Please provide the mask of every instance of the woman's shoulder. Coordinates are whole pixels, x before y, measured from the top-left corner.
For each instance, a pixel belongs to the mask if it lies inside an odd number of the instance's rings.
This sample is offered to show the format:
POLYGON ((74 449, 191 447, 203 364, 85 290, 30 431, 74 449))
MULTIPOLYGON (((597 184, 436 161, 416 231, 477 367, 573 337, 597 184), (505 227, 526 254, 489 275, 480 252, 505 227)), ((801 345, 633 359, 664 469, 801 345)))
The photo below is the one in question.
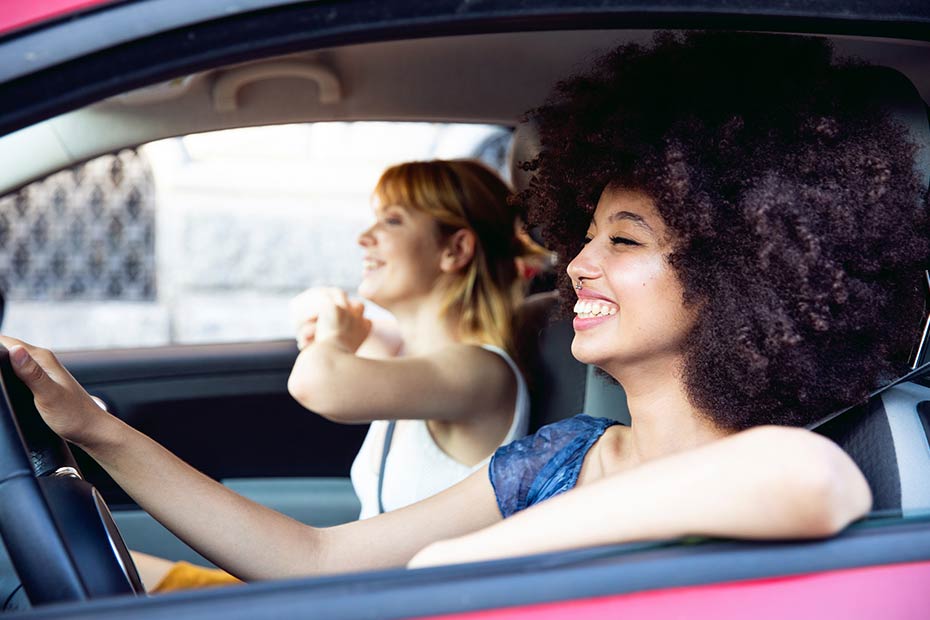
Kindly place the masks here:
POLYGON ((453 363, 456 372, 463 376, 467 376, 472 384, 481 388, 482 392, 486 390, 494 391, 506 388, 511 384, 512 375, 516 374, 519 382, 523 380, 519 367, 506 350, 491 344, 465 343, 458 342, 445 345, 437 349, 429 355, 433 360, 446 366, 453 363))
POLYGON ((540 428, 536 434, 543 435, 548 438, 564 436, 581 433, 585 433, 595 430, 603 430, 619 423, 615 420, 602 417, 595 417, 585 414, 577 414, 575 416, 551 423, 540 428))
POLYGON ((422 354, 421 357, 434 358, 451 358, 478 363, 501 358, 511 358, 503 349, 490 344, 458 342, 448 342, 431 350, 430 352, 422 354))
POLYGON ((546 498, 573 487, 585 455, 606 429, 616 424, 614 420, 580 414, 542 427, 533 434, 508 444, 495 452, 489 466, 489 477, 495 492, 502 515, 506 517, 546 498))

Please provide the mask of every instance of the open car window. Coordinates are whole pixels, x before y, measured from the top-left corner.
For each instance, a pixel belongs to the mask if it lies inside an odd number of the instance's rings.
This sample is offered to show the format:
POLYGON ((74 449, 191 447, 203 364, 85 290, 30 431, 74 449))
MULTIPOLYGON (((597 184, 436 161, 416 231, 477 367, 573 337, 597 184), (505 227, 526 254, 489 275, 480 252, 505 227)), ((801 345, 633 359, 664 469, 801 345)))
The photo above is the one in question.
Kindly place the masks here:
POLYGON ((369 195, 383 169, 401 161, 475 156, 501 170, 511 131, 501 126, 463 123, 332 122, 233 129, 166 139, 108 154, 51 175, 0 198, 0 288, 8 299, 4 331, 58 350, 255 341, 293 337, 286 306, 292 296, 310 286, 335 286, 352 292, 359 282, 361 251, 355 240, 371 219, 369 195))

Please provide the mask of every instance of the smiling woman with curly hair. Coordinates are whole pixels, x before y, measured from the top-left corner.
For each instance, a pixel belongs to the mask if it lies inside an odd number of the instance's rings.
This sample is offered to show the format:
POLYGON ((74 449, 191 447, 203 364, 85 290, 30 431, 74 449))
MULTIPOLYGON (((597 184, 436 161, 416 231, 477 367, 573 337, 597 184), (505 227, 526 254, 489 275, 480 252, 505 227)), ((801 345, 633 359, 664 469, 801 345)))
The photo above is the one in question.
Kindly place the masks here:
POLYGON ((52 428, 90 453, 138 503, 215 563, 248 580, 408 564, 416 566, 542 552, 588 545, 699 535, 754 538, 799 538, 831 535, 870 510, 869 484, 847 454, 826 438, 782 424, 799 425, 855 401, 903 367, 921 315, 923 271, 930 253, 925 198, 914 171, 914 150, 900 127, 864 98, 866 68, 832 65, 830 48, 816 40, 748 35, 663 36, 650 48, 624 46, 601 60, 590 73, 567 80, 535 114, 543 141, 532 184, 520 197, 568 264, 565 292, 576 292, 573 355, 615 377, 626 389, 632 426, 579 414, 498 449, 487 466, 444 492, 397 511, 330 529, 311 528, 250 502, 194 471, 149 439, 101 410, 49 352, 5 337, 17 373, 35 393, 38 409, 52 428), (198 497, 198 511, 191 511, 185 498, 198 497))
POLYGON ((762 424, 803 425, 864 397, 877 384, 902 373, 917 337, 923 304, 930 229, 920 187, 914 172, 914 147, 905 140, 903 128, 890 121, 865 95, 875 69, 851 65, 831 66, 831 49, 824 40, 743 35, 697 34, 681 42, 672 35, 659 36, 652 50, 628 45, 603 58, 591 73, 565 81, 547 104, 534 112, 543 143, 535 183, 520 197, 542 228, 548 245, 563 257, 574 257, 604 187, 634 188, 650 196, 673 241, 668 260, 682 286, 685 305, 696 310, 696 321, 685 343, 682 368, 688 396, 699 410, 723 429, 738 430, 762 424))

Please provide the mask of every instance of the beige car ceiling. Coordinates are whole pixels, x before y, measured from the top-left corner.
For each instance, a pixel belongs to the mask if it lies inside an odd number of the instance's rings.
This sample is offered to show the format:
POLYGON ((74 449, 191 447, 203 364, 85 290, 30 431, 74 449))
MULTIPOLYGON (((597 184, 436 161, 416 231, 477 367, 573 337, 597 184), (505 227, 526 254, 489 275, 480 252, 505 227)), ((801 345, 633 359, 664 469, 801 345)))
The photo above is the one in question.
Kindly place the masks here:
MULTIPOLYGON (((558 79, 581 67, 598 54, 622 41, 649 41, 651 31, 553 31, 509 34, 493 34, 420 39, 347 46, 273 58, 201 72, 120 95, 20 130, 0 139, 0 195, 33 180, 107 152, 168 137, 236 127, 332 120, 401 120, 483 122, 515 125, 524 111, 540 102, 558 79)), ((834 37, 837 52, 898 69, 912 80, 926 101, 930 99, 930 45, 918 42, 834 37)))

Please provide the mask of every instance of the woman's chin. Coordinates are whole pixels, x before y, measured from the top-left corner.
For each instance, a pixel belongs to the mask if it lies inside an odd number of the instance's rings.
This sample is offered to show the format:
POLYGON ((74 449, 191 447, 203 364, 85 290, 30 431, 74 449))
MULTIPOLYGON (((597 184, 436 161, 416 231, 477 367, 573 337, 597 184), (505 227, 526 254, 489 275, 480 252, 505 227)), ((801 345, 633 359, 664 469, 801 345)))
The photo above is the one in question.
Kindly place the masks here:
POLYGON ((606 352, 599 350, 595 343, 587 343, 581 342, 577 334, 572 343, 571 351, 573 356, 580 362, 585 364, 600 365, 598 364, 606 359, 606 352))
POLYGON ((378 304, 378 293, 377 288, 364 281, 358 286, 357 293, 358 296, 378 304))

